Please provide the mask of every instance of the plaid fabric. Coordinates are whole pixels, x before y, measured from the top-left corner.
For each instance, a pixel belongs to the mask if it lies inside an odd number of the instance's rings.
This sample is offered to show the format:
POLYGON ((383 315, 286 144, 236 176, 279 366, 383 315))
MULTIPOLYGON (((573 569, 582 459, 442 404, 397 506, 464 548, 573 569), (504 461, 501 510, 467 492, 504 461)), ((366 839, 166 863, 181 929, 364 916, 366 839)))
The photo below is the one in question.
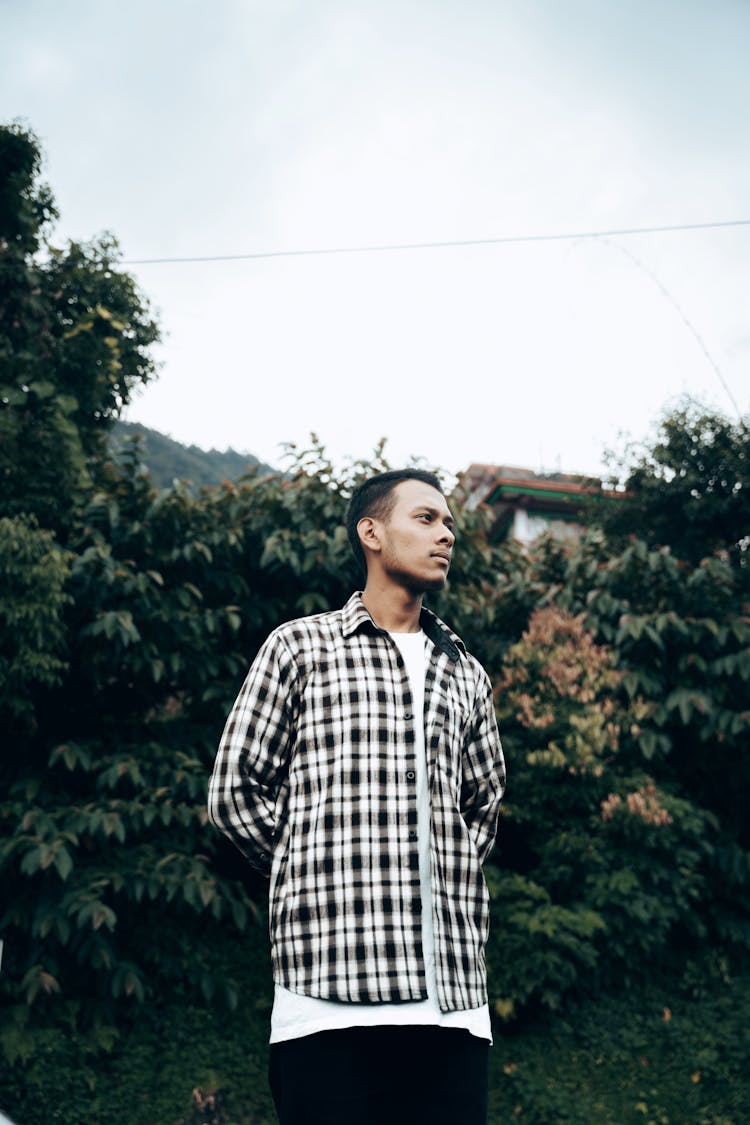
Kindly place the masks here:
MULTIPOLYGON (((209 815, 255 867, 270 875, 270 925, 274 978, 282 986, 305 995, 351 1002, 417 1000, 427 998, 421 934, 414 721, 408 676, 396 644, 374 622, 355 593, 343 609, 289 622, 276 629, 262 646, 227 720, 209 787, 209 815)), ((431 798, 431 867, 438 995, 442 1011, 479 1007, 486 1002, 485 950, 490 907, 481 865, 493 845, 505 774, 489 679, 461 640, 428 610, 422 610, 421 625, 429 640, 424 712, 426 756, 431 798)))

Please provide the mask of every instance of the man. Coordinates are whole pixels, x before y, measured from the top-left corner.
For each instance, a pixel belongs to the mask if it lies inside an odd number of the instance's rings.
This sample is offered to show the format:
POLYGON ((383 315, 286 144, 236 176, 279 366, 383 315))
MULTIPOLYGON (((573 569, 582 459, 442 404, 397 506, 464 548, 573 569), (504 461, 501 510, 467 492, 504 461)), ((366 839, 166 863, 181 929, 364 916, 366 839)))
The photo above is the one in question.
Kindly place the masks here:
POLYGON ((281 1123, 485 1125, 487 1110, 487 1053, 491 1038, 484 956, 488 927, 488 898, 481 867, 493 844, 505 774, 488 677, 455 634, 421 604, 423 595, 446 584, 454 543, 454 521, 436 476, 411 468, 372 476, 352 493, 347 519, 349 539, 366 572, 365 592, 354 594, 343 609, 285 623, 262 646, 228 719, 210 784, 209 815, 259 870, 270 874, 270 930, 275 989, 271 1034, 270 1082, 281 1123))

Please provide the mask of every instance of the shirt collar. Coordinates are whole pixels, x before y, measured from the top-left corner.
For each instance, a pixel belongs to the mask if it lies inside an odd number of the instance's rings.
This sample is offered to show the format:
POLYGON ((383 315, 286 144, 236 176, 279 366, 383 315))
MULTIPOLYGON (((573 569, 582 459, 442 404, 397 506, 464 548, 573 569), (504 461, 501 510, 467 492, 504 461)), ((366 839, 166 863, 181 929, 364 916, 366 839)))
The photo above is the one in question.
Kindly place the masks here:
MULTIPOLYGON (((466 655, 466 648, 460 637, 456 634, 429 609, 422 607, 420 615, 420 625, 433 644, 453 661, 457 661, 462 654, 466 655)), ((350 636, 362 628, 382 632, 376 624, 362 602, 359 590, 352 595, 342 610, 342 632, 345 637, 350 636)))

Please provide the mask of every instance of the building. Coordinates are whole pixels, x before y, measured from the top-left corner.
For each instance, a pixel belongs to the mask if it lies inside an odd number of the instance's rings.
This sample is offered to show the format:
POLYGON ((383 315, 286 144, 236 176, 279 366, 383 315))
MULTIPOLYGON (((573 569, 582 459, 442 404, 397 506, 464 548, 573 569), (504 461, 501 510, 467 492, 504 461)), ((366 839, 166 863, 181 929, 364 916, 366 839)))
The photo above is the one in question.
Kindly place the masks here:
POLYGON ((472 464, 463 476, 463 484, 467 491, 467 506, 471 509, 484 502, 496 513, 490 534, 494 541, 511 538, 525 544, 546 533, 560 539, 576 538, 588 522, 586 513, 587 503, 594 496, 619 497, 621 493, 602 489, 601 481, 580 475, 561 473, 544 474, 523 468, 482 464, 472 464))

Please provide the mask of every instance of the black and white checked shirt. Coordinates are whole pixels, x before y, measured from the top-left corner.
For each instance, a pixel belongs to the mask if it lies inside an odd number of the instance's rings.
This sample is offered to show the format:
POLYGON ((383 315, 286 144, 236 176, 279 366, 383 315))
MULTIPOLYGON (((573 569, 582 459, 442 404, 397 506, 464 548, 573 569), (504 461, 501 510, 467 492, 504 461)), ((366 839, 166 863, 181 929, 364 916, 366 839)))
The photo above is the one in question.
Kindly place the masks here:
MULTIPOLYGON (((386 1002, 424 999, 427 995, 422 940, 418 847, 415 741, 411 691, 405 666, 393 639, 375 624, 356 593, 342 609, 289 622, 275 629, 259 651, 226 723, 209 788, 209 816, 256 868, 270 875, 270 930, 274 979, 285 988, 306 995, 348 1002, 386 1002)), ((481 867, 493 844, 506 775, 488 676, 455 634, 425 608, 420 616, 428 651, 423 722, 431 809, 431 873, 438 995, 442 1011, 477 1008, 486 1002, 485 948, 489 919, 488 895, 481 867)))

